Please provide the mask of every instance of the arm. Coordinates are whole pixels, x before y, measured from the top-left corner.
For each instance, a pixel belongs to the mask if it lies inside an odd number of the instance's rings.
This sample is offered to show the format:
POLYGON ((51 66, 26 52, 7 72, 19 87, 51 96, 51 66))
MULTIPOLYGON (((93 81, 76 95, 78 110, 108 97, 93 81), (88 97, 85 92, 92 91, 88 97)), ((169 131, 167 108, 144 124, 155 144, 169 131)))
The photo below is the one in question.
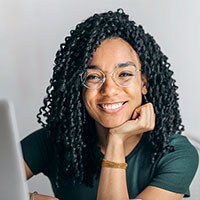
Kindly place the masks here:
MULTIPOLYGON (((125 199, 129 199, 128 194, 126 182, 126 173, 125 169, 120 169, 103 167, 102 166, 100 178, 98 191, 98 195, 97 199, 100 200, 109 200, 113 199, 117 200, 117 199, 121 200, 125 199)), ((122 142, 114 139, 110 137, 108 143, 107 148, 105 154, 105 159, 115 162, 124 163, 125 161, 124 147, 122 142)))
POLYGON ((148 186, 143 192, 139 194, 136 198, 146 200, 162 200, 160 199, 165 200, 181 200, 183 198, 184 194, 180 194, 173 192, 169 191, 156 187, 152 186, 148 186))
MULTIPOLYGON (((59 200, 57 198, 49 196, 38 194, 36 194, 34 200, 59 200)), ((23 160, 25 171, 26 177, 28 181, 33 175, 32 171, 30 169, 24 160, 23 160)), ((31 199, 31 197, 32 193, 29 193, 31 199)))
MULTIPOLYGON (((40 129, 25 137, 21 142, 21 144, 23 155, 24 160, 23 161, 26 177, 27 181, 28 180, 36 174, 37 174, 44 171, 43 170, 47 167, 49 163, 48 160, 48 156, 51 152, 48 151, 48 141, 46 129, 40 129)), ((47 196, 38 194, 36 194, 34 199, 37 200, 57 200, 57 198, 47 196)), ((31 197, 31 192, 30 195, 31 197)))
POLYGON ((30 169, 24 160, 23 161, 24 166, 25 170, 26 178, 28 181, 33 175, 32 171, 30 169))
MULTIPOLYGON (((125 162, 125 141, 129 140, 133 136, 154 129, 155 121, 155 116, 152 104, 148 103, 136 109, 133 115, 133 119, 125 123, 121 126, 117 128, 111 129, 109 134, 108 141, 105 153, 105 159, 115 162, 121 163, 125 162)), ((100 177, 98 192, 97 199, 100 200, 108 200, 106 199, 113 200, 128 200, 129 198, 126 181, 126 170, 122 169, 118 169, 112 168, 102 167, 100 177)), ((179 194, 172 192, 157 187, 149 186, 141 193, 136 197, 145 200, 178 200, 182 199, 183 194, 179 194)))

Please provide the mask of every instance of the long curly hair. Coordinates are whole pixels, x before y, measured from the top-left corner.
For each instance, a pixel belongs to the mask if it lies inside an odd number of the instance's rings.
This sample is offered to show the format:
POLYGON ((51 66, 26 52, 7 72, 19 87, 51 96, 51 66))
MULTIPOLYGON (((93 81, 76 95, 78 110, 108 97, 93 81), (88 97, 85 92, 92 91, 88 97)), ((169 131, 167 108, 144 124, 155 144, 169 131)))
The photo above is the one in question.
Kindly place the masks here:
POLYGON ((47 95, 43 100, 44 105, 41 107, 37 116, 39 123, 48 130, 50 140, 54 148, 54 155, 56 162, 56 177, 59 188, 59 183, 67 177, 72 179, 74 183, 83 183, 91 186, 93 183, 93 178, 99 174, 101 166, 101 154, 98 145, 98 138, 95 129, 94 119, 90 117, 85 108, 82 98, 82 84, 79 76, 86 68, 94 53, 103 40, 114 37, 120 37, 129 43, 138 54, 142 68, 142 72, 147 76, 148 90, 147 98, 153 105, 155 110, 156 118, 155 129, 148 134, 150 143, 153 149, 152 162, 160 155, 168 150, 173 151, 173 147, 169 145, 169 138, 174 134, 180 134, 184 129, 179 110, 177 88, 175 81, 172 77, 173 73, 170 69, 167 56, 162 53, 161 49, 152 36, 144 31, 143 27, 130 20, 128 15, 124 13, 123 9, 119 9, 115 12, 111 11, 99 14, 95 14, 76 26, 65 39, 65 42, 60 45, 60 49, 56 52, 55 64, 52 77, 46 91, 47 95))

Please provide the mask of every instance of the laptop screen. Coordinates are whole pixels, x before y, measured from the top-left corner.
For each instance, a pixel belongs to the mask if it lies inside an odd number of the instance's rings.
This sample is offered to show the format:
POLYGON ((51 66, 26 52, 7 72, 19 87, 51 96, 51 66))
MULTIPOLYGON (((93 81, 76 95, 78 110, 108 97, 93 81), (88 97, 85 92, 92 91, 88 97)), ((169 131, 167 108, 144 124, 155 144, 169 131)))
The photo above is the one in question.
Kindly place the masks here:
POLYGON ((0 100, 0 195, 2 200, 28 200, 28 193, 25 176, 25 171, 23 165, 22 156, 19 141, 19 137, 16 122, 14 108, 13 104, 7 100, 0 100))

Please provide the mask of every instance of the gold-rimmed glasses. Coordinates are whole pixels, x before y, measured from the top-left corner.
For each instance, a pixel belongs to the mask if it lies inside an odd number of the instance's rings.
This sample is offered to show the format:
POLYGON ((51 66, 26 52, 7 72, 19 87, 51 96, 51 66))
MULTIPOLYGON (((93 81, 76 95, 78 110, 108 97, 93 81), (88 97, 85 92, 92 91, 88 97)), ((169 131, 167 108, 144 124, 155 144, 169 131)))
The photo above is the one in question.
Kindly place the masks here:
POLYGON ((129 65, 121 67, 116 67, 113 71, 109 73, 105 73, 101 70, 99 68, 93 67, 89 67, 86 71, 81 74, 81 79, 82 83, 86 88, 91 89, 96 89, 101 87, 105 81, 106 79, 106 75, 111 75, 112 78, 117 85, 121 87, 128 87, 132 85, 134 83, 137 76, 137 72, 141 71, 141 69, 137 69, 134 65, 129 65))

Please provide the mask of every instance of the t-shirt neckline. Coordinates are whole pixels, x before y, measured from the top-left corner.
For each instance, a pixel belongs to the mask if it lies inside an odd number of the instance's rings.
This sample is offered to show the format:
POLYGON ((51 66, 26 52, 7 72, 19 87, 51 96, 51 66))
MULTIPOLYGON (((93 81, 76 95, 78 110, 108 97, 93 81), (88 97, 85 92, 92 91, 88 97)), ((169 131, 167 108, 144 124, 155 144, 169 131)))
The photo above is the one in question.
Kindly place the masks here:
POLYGON ((134 154, 136 154, 141 147, 144 143, 144 141, 145 141, 147 137, 145 133, 144 132, 140 140, 133 150, 125 157, 126 161, 130 159, 134 154))

